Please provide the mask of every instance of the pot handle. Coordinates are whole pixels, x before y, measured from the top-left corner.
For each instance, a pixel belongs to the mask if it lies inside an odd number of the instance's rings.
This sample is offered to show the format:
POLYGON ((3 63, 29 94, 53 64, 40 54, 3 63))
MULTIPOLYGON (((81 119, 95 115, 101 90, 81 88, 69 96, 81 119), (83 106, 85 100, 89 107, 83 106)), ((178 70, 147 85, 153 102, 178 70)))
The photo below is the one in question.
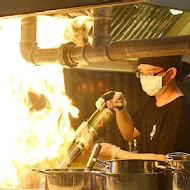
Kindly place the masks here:
POLYGON ((32 171, 43 174, 49 175, 53 175, 53 174, 44 170, 43 170, 36 168, 32 168, 32 171))
POLYGON ((93 159, 96 163, 103 167, 103 169, 101 170, 105 171, 109 171, 109 165, 106 161, 102 161, 97 159, 93 159))
POLYGON ((101 143, 96 143, 91 154, 87 164, 84 171, 91 171, 92 170, 94 165, 96 162, 96 160, 102 147, 100 144, 101 143))
POLYGON ((156 167, 162 170, 166 170, 165 171, 167 170, 179 173, 180 174, 187 176, 186 177, 190 176, 190 174, 182 170, 176 169, 176 168, 171 166, 157 165, 156 167))
POLYGON ((118 182, 119 179, 118 175, 120 174, 113 174, 112 172, 112 174, 100 171, 91 171, 91 173, 101 177, 110 177, 116 180, 117 180, 118 183, 119 181, 118 182))

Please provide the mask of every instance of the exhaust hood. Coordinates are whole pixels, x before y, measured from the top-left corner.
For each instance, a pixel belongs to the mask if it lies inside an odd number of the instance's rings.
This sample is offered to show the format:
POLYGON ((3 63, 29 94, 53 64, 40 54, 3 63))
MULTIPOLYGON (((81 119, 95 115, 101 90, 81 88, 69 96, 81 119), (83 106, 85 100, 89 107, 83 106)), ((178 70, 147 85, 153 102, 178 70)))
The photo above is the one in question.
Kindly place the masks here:
POLYGON ((55 10, 59 10, 63 11, 66 10, 67 12, 70 11, 90 8, 94 8, 110 6, 125 4, 141 2, 145 2, 147 0, 69 0, 71 1, 65 0, 1 0, 0 3, 0 17, 9 16, 20 15, 33 13, 44 12, 52 11, 55 12, 55 10))
POLYGON ((148 2, 148 3, 156 5, 164 6, 165 7, 169 7, 175 9, 186 10, 190 10, 190 1, 188 0, 179 0, 181 1, 177 0, 152 0, 148 2))

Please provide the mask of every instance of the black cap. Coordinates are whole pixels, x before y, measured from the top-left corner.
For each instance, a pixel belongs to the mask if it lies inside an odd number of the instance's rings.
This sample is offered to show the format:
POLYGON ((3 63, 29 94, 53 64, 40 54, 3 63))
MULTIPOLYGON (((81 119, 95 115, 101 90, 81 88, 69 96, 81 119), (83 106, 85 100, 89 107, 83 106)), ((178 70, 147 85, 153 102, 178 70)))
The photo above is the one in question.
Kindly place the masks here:
POLYGON ((139 64, 147 64, 164 68, 166 70, 172 67, 175 67, 177 69, 177 73, 176 80, 181 81, 183 80, 186 75, 190 73, 190 64, 184 61, 181 61, 182 57, 181 55, 176 55, 178 56, 169 56, 157 57, 139 58, 138 63, 139 64))
POLYGON ((180 67, 181 63, 181 58, 182 56, 180 55, 178 56, 172 56, 156 57, 140 58, 139 57, 138 63, 141 64, 147 64, 155 66, 164 67, 162 68, 167 69, 173 67, 174 67, 178 69, 180 67))

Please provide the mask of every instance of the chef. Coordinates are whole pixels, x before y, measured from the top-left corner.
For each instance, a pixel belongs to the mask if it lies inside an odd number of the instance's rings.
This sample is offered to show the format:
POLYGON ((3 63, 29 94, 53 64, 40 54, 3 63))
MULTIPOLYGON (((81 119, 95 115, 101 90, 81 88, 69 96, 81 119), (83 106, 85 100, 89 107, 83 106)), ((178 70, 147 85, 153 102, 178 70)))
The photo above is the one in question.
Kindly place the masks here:
MULTIPOLYGON (((140 153, 133 153, 123 150, 116 146, 108 143, 102 143, 102 149, 100 153, 101 156, 111 156, 112 158, 127 159, 131 158, 165 160, 165 155, 169 153, 178 151, 183 152, 190 153, 190 99, 182 93, 178 86, 178 82, 182 81, 186 75, 190 73, 190 64, 181 60, 181 56, 169 56, 165 57, 160 57, 140 58, 138 61, 138 68, 136 75, 140 82, 143 90, 150 96, 148 100, 142 108, 137 111, 134 115, 130 115, 126 110, 127 102, 122 92, 116 92, 111 100, 105 101, 109 109, 115 109, 117 124, 122 135, 125 140, 132 140, 139 137, 138 152, 140 153), (117 109, 122 107, 124 109, 117 109)), ((100 97, 96 103, 97 108, 101 108, 103 101, 100 97)))

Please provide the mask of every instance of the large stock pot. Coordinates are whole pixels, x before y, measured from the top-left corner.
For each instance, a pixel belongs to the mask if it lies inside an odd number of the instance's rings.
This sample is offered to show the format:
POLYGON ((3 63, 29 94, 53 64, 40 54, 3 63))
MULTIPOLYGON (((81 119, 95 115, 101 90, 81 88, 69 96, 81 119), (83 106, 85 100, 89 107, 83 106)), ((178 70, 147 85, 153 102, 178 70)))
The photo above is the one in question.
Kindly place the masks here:
POLYGON ((100 171, 84 171, 84 168, 64 168, 58 169, 60 168, 56 169, 47 169, 43 170, 37 169, 33 169, 33 171, 39 172, 45 174, 46 180, 46 190, 102 190, 101 180, 100 171))
POLYGON ((107 190, 116 190, 120 189, 133 190, 164 190, 166 189, 165 182, 165 176, 163 171, 158 168, 157 169, 157 165, 165 165, 166 163, 161 161, 153 160, 147 160, 127 159, 121 160, 120 159, 116 160, 102 161, 98 160, 97 163, 103 166, 104 174, 102 172, 102 178, 103 188, 107 190))
POLYGON ((166 156, 167 163, 168 165, 166 169, 167 183, 167 190, 189 190, 190 188, 190 154, 181 152, 176 152, 168 154, 166 156))

